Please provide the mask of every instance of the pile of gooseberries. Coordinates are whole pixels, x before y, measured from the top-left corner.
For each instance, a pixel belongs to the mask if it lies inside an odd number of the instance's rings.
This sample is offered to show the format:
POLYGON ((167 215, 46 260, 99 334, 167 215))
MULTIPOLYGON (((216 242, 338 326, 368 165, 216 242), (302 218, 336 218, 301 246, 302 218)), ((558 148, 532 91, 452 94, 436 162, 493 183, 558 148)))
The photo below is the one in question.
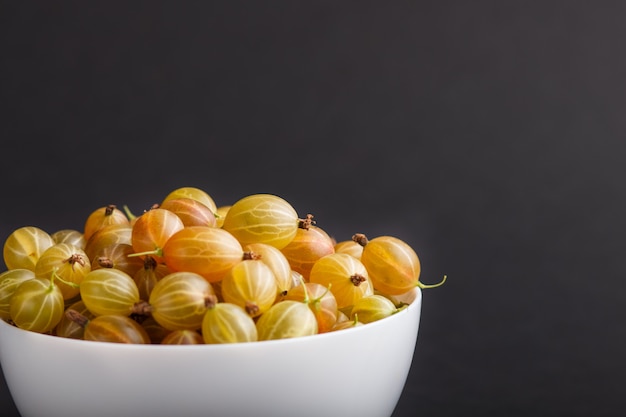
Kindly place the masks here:
POLYGON ((293 206, 281 197, 270 194, 248 195, 230 205, 217 206, 209 193, 195 187, 182 187, 174 190, 140 214, 135 214, 126 206, 121 207, 111 204, 97 208, 87 215, 82 230, 64 229, 49 233, 35 226, 24 226, 13 231, 4 242, 3 255, 7 270, 0 274, 0 319, 25 330, 61 337, 104 342, 146 344, 208 344, 254 342, 314 335, 356 327, 391 316, 411 303, 419 289, 436 287, 444 283, 446 276, 437 284, 425 285, 420 282, 420 261, 414 250, 404 241, 392 236, 370 238, 357 232, 347 240, 337 241, 318 225, 311 213, 300 218, 293 206))

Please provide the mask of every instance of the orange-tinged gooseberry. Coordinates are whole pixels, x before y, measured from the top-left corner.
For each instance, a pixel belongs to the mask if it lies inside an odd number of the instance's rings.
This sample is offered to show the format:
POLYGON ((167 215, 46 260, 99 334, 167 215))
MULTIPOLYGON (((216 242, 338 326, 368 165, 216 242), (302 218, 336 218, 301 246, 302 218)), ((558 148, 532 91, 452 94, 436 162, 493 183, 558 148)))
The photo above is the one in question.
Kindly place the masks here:
POLYGON ((399 238, 391 236, 381 236, 368 240, 364 234, 355 234, 352 238, 363 246, 363 252, 360 259, 368 271, 375 289, 385 294, 396 295, 405 293, 415 287, 426 288, 432 288, 442 285, 446 279, 445 275, 441 282, 431 285, 426 285, 420 282, 421 265, 418 256, 411 246, 399 238))
POLYGON ((119 224, 116 224, 103 227, 94 233, 86 242, 84 250, 93 265, 96 261, 96 256, 105 248, 111 245, 118 244, 131 244, 132 229, 130 225, 119 224))
POLYGON ((130 226, 130 221, 124 212, 118 209, 116 205, 110 204, 99 208, 91 212, 85 221, 83 234, 85 241, 88 241, 91 236, 97 231, 103 227, 116 224, 130 226))
POLYGON ((304 277, 305 281, 309 281, 309 275, 314 263, 321 258, 329 254, 334 253, 334 243, 331 237, 322 229, 312 225, 307 228, 298 228, 296 235, 289 244, 281 250, 289 262, 292 269, 298 272, 304 277))
POLYGON ((183 223, 185 227, 190 226, 207 226, 216 227, 217 223, 215 214, 210 208, 195 199, 182 197, 165 200, 159 207, 159 208, 171 211, 179 217, 183 223))
POLYGON ((240 243, 228 232, 219 228, 204 226, 190 226, 181 230, 170 237, 163 248, 163 254, 166 265, 173 271, 188 271, 198 273, 210 282, 220 282, 232 267, 243 260, 244 252, 240 243))
POLYGON ((161 203, 162 204, 172 199, 183 198, 190 198, 195 200, 203 204, 207 207, 214 213, 217 211, 216 205, 214 199, 205 191, 197 187, 185 186, 173 190, 165 197, 161 203))
POLYGON ((97 316, 90 319, 75 310, 68 308, 65 313, 69 319, 84 327, 83 340, 114 343, 135 344, 150 344, 151 340, 146 330, 138 323, 134 320, 126 316, 113 314, 97 316))
POLYGON ((145 212, 137 218, 132 227, 131 244, 137 255, 149 255, 159 262, 163 262, 163 258, 162 249, 170 237, 185 227, 182 221, 176 214, 168 210, 159 208, 154 208, 145 212))

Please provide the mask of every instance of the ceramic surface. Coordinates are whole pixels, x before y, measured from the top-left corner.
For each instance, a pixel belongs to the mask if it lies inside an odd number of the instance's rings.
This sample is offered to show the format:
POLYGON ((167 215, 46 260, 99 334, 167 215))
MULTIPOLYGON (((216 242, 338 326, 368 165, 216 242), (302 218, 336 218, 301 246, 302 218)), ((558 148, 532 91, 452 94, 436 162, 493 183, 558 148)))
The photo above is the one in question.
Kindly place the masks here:
POLYGON ((356 417, 389 417, 393 412, 404 386, 412 360, 419 327, 422 297, 420 291, 414 302, 407 308, 384 320, 337 332, 284 340, 224 345, 168 346, 160 345, 131 345, 81 341, 34 333, 18 329, 4 322, 0 322, 0 359, 7 383, 22 417, 173 417, 198 417, 202 416, 231 417, 251 416, 260 417, 317 417, 321 416, 356 417))

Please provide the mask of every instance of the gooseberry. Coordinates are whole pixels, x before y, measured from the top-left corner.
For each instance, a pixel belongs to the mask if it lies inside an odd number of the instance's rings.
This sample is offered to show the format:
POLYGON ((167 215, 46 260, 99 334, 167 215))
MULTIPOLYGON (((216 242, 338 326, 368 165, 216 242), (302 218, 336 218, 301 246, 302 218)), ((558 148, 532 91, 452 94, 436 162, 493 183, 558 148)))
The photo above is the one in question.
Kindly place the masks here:
POLYGON ((202 276, 210 282, 215 282, 222 279, 232 267, 243 260, 244 252, 240 243, 228 232, 219 228, 204 226, 190 226, 182 229, 170 237, 165 244, 162 251, 165 263, 172 271, 185 271, 194 272, 202 276))
POLYGON ((312 225, 306 228, 298 228, 295 236, 290 243, 281 250, 289 262, 292 269, 298 272, 308 281, 311 269, 316 261, 325 256, 334 253, 334 243, 331 237, 322 229, 316 226, 312 225))
POLYGON ((181 219, 171 211, 159 208, 154 208, 147 211, 137 218, 132 227, 131 244, 135 251, 135 255, 150 255, 158 262, 163 262, 163 257, 162 250, 169 238, 177 232, 183 229, 184 225, 181 219))
POLYGON ((364 265, 359 260, 352 256, 344 253, 332 253, 321 258, 312 265, 309 281, 320 284, 330 288, 334 295, 339 309, 350 309, 360 298, 373 294, 374 288, 369 278, 368 272, 364 265))
POLYGON ((171 211, 179 217, 183 223, 185 227, 190 226, 205 226, 216 227, 217 223, 216 217, 213 211, 204 204, 194 199, 180 197, 182 198, 176 198, 168 199, 161 204, 159 208, 171 211))
POLYGON ((210 283, 201 276, 192 272, 173 272, 156 282, 150 294, 146 310, 160 325, 169 330, 197 330, 201 328, 204 315, 206 311, 209 298, 215 295, 210 283))
POLYGON ((49 279, 45 278, 35 278, 24 281, 16 288, 10 300, 10 317, 17 327, 39 333, 49 333, 59 322, 63 314, 65 308, 63 294, 54 281, 54 276, 49 279))
POLYGON ((203 204, 207 207, 214 213, 217 211, 216 205, 214 199, 205 191, 201 189, 196 187, 187 186, 185 187, 181 187, 173 190, 165 197, 161 203, 161 205, 169 200, 173 199, 182 198, 189 198, 197 201, 203 204))
POLYGON ((286 246, 295 236, 300 223, 296 210, 285 200, 280 197, 269 194, 255 194, 244 197, 233 204, 227 212, 223 223, 222 228, 230 233, 243 245, 254 243, 266 243, 280 249, 286 246))
POLYGON ((35 266, 41 254, 47 249, 56 243, 52 237, 45 231, 35 226, 24 226, 13 231, 6 239, 3 248, 3 257, 7 269, 16 269, 20 268, 34 270, 35 266))
POLYGON ((5 320, 5 321, 10 319, 10 300, 18 286, 25 281, 35 278, 35 274, 34 271, 27 269, 21 268, 19 269, 14 269, 6 271, 0 274, 0 319, 5 320))
POLYGON ((318 333, 318 323, 314 314, 306 302, 291 300, 284 300, 276 303, 260 316, 256 324, 259 341, 282 339, 314 335, 318 333))
POLYGON ((85 222, 84 227, 83 236, 86 242, 97 231, 102 228, 111 225, 123 225, 130 226, 129 220, 125 213, 118 209, 116 205, 110 204, 109 205, 96 209, 89 214, 85 222))
POLYGON ((252 317, 260 316, 272 306, 276 300, 277 294, 277 286, 275 277, 271 269, 260 260, 246 259, 233 266, 221 282, 221 295, 225 302, 233 303, 245 309, 248 314, 252 317))
POLYGON ((217 297, 208 306, 207 311, 203 319, 202 326, 202 335, 205 343, 210 344, 239 343, 258 341, 258 334, 255 321, 243 308, 238 305, 226 302, 217 302, 217 297))
POLYGON ((85 252, 79 248, 67 243, 57 243, 49 248, 41 254, 35 266, 35 275, 39 278, 49 278, 54 273, 58 279, 58 285, 62 293, 65 300, 69 300, 75 297, 79 294, 79 285, 87 273, 91 271, 91 263, 85 252))
POLYGON ((385 294, 394 295, 405 293, 415 287, 426 288, 432 288, 442 285, 446 279, 446 275, 438 284, 426 285, 420 282, 421 265, 417 254, 407 243, 400 239, 392 236, 380 236, 370 240, 363 234, 354 234, 353 239, 364 247, 361 257, 361 261, 368 271, 374 287, 385 294))
POLYGON ((86 317, 75 310, 71 309, 67 309, 65 313, 68 318, 84 328, 83 340, 114 343, 139 344, 147 344, 151 343, 149 336, 145 329, 130 317, 114 314, 97 316, 91 319, 86 317))

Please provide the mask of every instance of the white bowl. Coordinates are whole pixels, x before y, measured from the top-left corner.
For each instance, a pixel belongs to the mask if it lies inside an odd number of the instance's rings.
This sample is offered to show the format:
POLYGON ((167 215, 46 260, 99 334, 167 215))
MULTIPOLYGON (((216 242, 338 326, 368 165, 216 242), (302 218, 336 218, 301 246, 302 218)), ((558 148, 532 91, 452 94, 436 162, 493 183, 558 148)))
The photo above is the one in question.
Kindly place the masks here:
POLYGON ((422 296, 420 291, 414 302, 407 308, 386 319, 342 331, 284 340, 222 345, 133 345, 75 340, 21 330, 0 320, 0 359, 7 383, 21 417, 194 417, 198 416, 233 417, 251 416, 260 417, 327 417, 390 417, 401 394, 410 368, 417 338, 421 309, 422 296))

